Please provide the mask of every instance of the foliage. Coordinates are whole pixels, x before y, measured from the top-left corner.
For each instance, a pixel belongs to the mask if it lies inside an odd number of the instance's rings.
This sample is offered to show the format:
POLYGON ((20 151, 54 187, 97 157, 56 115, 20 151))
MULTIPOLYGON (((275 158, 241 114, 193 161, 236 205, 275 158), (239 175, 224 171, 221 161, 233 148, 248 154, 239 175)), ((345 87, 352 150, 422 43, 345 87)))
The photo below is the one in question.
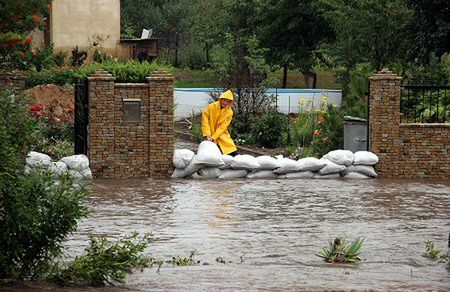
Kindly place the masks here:
POLYGON ((322 258, 327 262, 332 263, 355 263, 361 260, 358 256, 360 254, 360 250, 363 244, 364 238, 359 236, 356 240, 348 244, 346 243, 344 239, 336 237, 334 241, 329 243, 329 249, 323 248, 323 250, 316 255, 322 258))
POLYGON ((35 52, 31 52, 31 44, 32 40, 30 36, 31 32, 35 29, 43 30, 46 25, 46 17, 51 7, 51 0, 31 0, 29 1, 3 1, 0 5, 0 15, 2 20, 0 26, 0 67, 27 69, 30 65, 28 61, 35 56, 35 52))
POLYGON ((440 250, 435 249, 435 242, 431 241, 427 241, 426 244, 426 251, 424 254, 424 256, 428 258, 433 260, 437 260, 440 259, 440 250))
POLYGON ((450 55, 446 55, 440 58, 433 55, 429 57, 429 63, 425 65, 412 64, 408 64, 405 71, 406 79, 407 84, 426 85, 446 85, 449 83, 450 73, 450 55))
POLYGON ((87 208, 81 204, 88 193, 84 187, 75 189, 70 179, 66 177, 61 178, 60 184, 54 184, 51 173, 41 172, 32 172, 25 175, 25 157, 37 144, 37 134, 38 126, 35 120, 29 114, 29 110, 25 105, 25 100, 20 94, 13 94, 9 91, 1 91, 0 96, 0 138, 2 142, 0 146, 0 214, 3 214, 0 218, 0 267, 0 279, 13 279, 38 278, 47 272, 53 258, 61 254, 62 243, 67 237, 69 233, 75 230, 77 224, 76 220, 87 214, 87 208))
POLYGON ((147 82, 146 78, 159 69, 165 70, 165 71, 172 74, 173 70, 170 66, 165 66, 161 65, 156 62, 149 63, 145 61, 141 63, 133 60, 125 63, 121 63, 114 60, 110 60, 102 63, 103 64, 93 63, 81 67, 69 66, 70 67, 65 66, 47 70, 43 70, 40 72, 30 72, 26 80, 26 85, 28 88, 43 84, 55 84, 61 86, 68 84, 73 84, 77 78, 84 78, 95 73, 96 70, 103 69, 107 71, 115 77, 116 77, 116 82, 129 82, 134 83, 143 82, 147 82))
POLYGON ((347 98, 342 102, 341 107, 342 111, 345 115, 362 118, 367 118, 367 111, 368 105, 367 100, 369 88, 369 78, 374 74, 372 67, 369 63, 362 63, 357 65, 350 73, 349 92, 347 98))
POLYGON ((190 43, 192 44, 187 44, 181 47, 179 53, 179 59, 180 67, 185 68, 196 69, 200 69, 208 67, 206 56, 203 54, 203 50, 198 43, 190 43))
POLYGON ((110 242, 107 238, 90 236, 90 245, 86 249, 84 254, 75 258, 75 260, 53 277, 53 281, 64 286, 88 286, 99 287, 107 285, 114 285, 115 282, 123 283, 126 276, 132 274, 133 270, 138 267, 148 267, 150 263, 150 259, 141 254, 151 241, 152 234, 145 234, 142 238, 138 238, 138 233, 134 232, 121 238, 116 242, 110 242))
POLYGON ((285 132, 287 128, 287 119, 284 115, 280 114, 274 109, 270 109, 261 116, 254 117, 251 123, 251 130, 252 140, 257 142, 260 146, 272 148, 276 147, 281 145, 283 132, 285 132))
POLYGON ((164 261, 167 263, 179 266, 189 266, 193 265, 198 264, 201 262, 199 261, 194 259, 194 255, 195 253, 194 251, 190 253, 189 257, 185 258, 187 257, 176 256, 178 257, 172 257, 172 259, 164 261))
POLYGON ((65 65, 65 60, 66 60, 68 56, 68 52, 66 51, 60 51, 58 52, 53 54, 53 58, 55 66, 60 67, 66 66, 65 65))
POLYGON ((71 60, 71 66, 82 66, 84 62, 85 62, 88 55, 87 51, 85 50, 79 50, 78 46, 77 46, 70 52, 72 53, 71 60))
POLYGON ((93 61, 98 63, 102 63, 111 60, 112 56, 107 53, 106 52, 102 53, 97 49, 95 49, 93 56, 93 61))
POLYGON ((199 143, 203 141, 204 139, 201 124, 201 117, 196 117, 194 113, 195 112, 193 112, 188 120, 187 118, 186 121, 189 125, 188 126, 188 131, 194 141, 195 142, 199 143))

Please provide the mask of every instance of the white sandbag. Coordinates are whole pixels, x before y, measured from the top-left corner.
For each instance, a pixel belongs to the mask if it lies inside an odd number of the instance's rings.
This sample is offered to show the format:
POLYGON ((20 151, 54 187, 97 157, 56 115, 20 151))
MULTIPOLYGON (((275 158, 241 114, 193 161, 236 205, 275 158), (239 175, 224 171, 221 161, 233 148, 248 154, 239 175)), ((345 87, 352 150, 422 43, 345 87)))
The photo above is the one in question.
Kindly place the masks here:
POLYGON ((41 167, 45 168, 50 169, 52 165, 52 159, 48 155, 33 151, 31 151, 26 158, 26 164, 32 168, 37 167, 41 167))
POLYGON ((208 167, 200 169, 198 171, 192 174, 192 177, 195 179, 215 179, 219 177, 221 173, 221 170, 217 168, 213 168, 208 167))
POLYGON ((264 179, 271 178, 275 178, 278 176, 271 170, 257 170, 259 171, 250 172, 247 174, 247 178, 249 179, 253 179, 266 178, 264 179))
POLYGON ((62 158, 60 161, 66 163, 69 169, 70 170, 74 170, 81 171, 85 169, 89 168, 89 160, 87 156, 82 154, 78 155, 74 155, 62 158))
POLYGON ((222 158, 225 164, 224 166, 218 168, 223 169, 230 169, 231 167, 232 162, 233 164, 234 158, 234 157, 230 155, 222 155, 222 158))
POLYGON ((222 158, 222 154, 217 145, 214 143, 210 141, 204 141, 200 143, 200 144, 197 151, 197 163, 201 164, 205 166, 216 167, 220 167, 225 165, 225 164, 222 158))
POLYGON ((296 172, 288 173, 285 174, 285 178, 289 179, 300 178, 313 178, 314 174, 312 171, 304 171, 300 172, 296 172))
POLYGON ((190 162, 184 169, 181 169, 175 168, 173 174, 172 173, 172 178, 183 178, 187 177, 191 175, 202 167, 202 165, 198 163, 197 162, 197 155, 194 155, 193 159, 190 162))
POLYGON ((327 164, 322 168, 319 170, 319 174, 323 175, 339 173, 344 171, 348 168, 344 165, 340 165, 333 162, 327 159, 322 158, 321 160, 327 164))
POLYGON ((188 149, 176 149, 174 152, 173 160, 173 164, 175 168, 179 168, 182 169, 186 167, 190 162, 195 155, 196 154, 192 151, 188 149))
POLYGON ((313 178, 318 179, 336 179, 341 177, 340 174, 336 173, 337 174, 327 174, 323 175, 319 174, 315 173, 317 174, 314 174, 313 178))
POLYGON ((354 154, 349 150, 335 150, 331 151, 323 157, 337 164, 342 165, 348 166, 352 164, 354 159, 354 154))
POLYGON ((303 171, 317 171, 324 167, 326 164, 327 163, 323 161, 314 157, 308 157, 306 158, 302 158, 298 160, 298 162, 300 166, 300 170, 303 171))
POLYGON ((370 178, 370 177, 361 173, 357 172, 350 172, 346 173, 343 177, 343 178, 350 179, 366 179, 370 178))
POLYGON ((351 172, 355 172, 363 174, 370 177, 376 177, 377 175, 377 173, 375 171, 373 166, 367 165, 351 165, 341 174, 345 174, 344 175, 351 172))
POLYGON ((25 174, 29 174, 32 170, 32 168, 30 166, 26 165, 25 167, 25 171, 24 169, 25 174))
POLYGON ((266 155, 262 156, 256 157, 256 159, 260 166, 260 170, 273 170, 277 168, 280 168, 281 166, 279 162, 276 158, 269 156, 266 155))
POLYGON ((256 170, 259 170, 260 166, 256 158, 250 155, 245 154, 243 155, 236 155, 231 165, 232 168, 235 169, 256 170))
POLYGON ((277 159, 280 164, 280 168, 275 169, 274 172, 274 173, 278 174, 282 174, 292 172, 296 172, 300 171, 300 165, 298 162, 298 161, 287 158, 279 157, 281 158, 277 158, 277 159))
POLYGON ((90 168, 86 168, 88 169, 85 169, 81 171, 80 172, 84 179, 93 179, 92 173, 90 168))
POLYGON ((63 163, 65 162, 57 161, 59 162, 52 162, 51 170, 57 178, 63 175, 67 174, 68 168, 67 164, 63 163))
POLYGON ((353 164, 358 165, 375 165, 379 160, 378 156, 371 152, 367 151, 358 151, 354 153, 354 159, 353 164))
POLYGON ((220 171, 222 172, 221 173, 218 178, 221 179, 233 179, 244 178, 246 177, 248 172, 247 170, 229 169, 224 169, 220 171))
POLYGON ((74 170, 69 169, 67 173, 68 173, 69 176, 73 179, 77 181, 83 180, 84 178, 83 174, 80 171, 74 170))

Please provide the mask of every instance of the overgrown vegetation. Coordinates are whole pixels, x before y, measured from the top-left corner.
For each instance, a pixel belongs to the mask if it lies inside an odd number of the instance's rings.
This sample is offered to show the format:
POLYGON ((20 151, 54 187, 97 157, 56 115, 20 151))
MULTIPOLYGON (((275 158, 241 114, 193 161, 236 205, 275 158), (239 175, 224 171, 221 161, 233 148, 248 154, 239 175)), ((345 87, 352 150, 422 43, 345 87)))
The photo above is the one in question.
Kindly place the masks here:
POLYGON ((99 287, 107 285, 114 285, 117 283, 123 283, 126 276, 132 274, 134 269, 148 267, 150 264, 150 259, 141 254, 151 241, 152 234, 145 234, 142 238, 138 238, 138 233, 134 232, 129 235, 127 235, 114 242, 109 241, 106 237, 98 237, 90 236, 90 245, 85 249, 85 254, 76 257, 74 261, 69 263, 66 267, 62 268, 57 274, 52 277, 52 281, 63 286, 88 286, 99 287))
POLYGON ((360 261, 359 254, 361 249, 363 245, 364 239, 363 237, 359 237, 354 241, 350 243, 346 243, 344 238, 337 237, 334 241, 329 243, 329 249, 323 248, 323 250, 316 255, 322 258, 327 262, 332 263, 355 263, 360 261))

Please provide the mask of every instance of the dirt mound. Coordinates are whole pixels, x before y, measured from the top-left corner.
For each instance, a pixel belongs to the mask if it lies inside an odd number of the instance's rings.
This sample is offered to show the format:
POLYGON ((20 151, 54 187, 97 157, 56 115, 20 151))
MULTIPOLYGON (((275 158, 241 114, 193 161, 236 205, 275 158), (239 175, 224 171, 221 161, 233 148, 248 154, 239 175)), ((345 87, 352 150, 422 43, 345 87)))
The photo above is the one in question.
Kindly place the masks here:
POLYGON ((59 86, 52 84, 47 84, 45 85, 39 85, 33 88, 26 91, 26 93, 29 99, 30 106, 44 106, 48 108, 52 106, 54 107, 54 113, 60 115, 58 114, 66 113, 74 110, 74 93, 59 86))

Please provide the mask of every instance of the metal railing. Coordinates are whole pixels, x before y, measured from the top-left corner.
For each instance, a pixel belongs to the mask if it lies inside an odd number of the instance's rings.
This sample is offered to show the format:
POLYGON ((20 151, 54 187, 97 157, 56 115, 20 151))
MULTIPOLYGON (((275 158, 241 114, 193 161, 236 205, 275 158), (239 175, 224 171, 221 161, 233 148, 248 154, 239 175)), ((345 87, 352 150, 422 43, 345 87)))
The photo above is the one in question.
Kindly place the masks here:
POLYGON ((402 88, 400 104, 401 118, 402 123, 445 123, 449 122, 450 116, 450 86, 446 85, 407 85, 402 88))

